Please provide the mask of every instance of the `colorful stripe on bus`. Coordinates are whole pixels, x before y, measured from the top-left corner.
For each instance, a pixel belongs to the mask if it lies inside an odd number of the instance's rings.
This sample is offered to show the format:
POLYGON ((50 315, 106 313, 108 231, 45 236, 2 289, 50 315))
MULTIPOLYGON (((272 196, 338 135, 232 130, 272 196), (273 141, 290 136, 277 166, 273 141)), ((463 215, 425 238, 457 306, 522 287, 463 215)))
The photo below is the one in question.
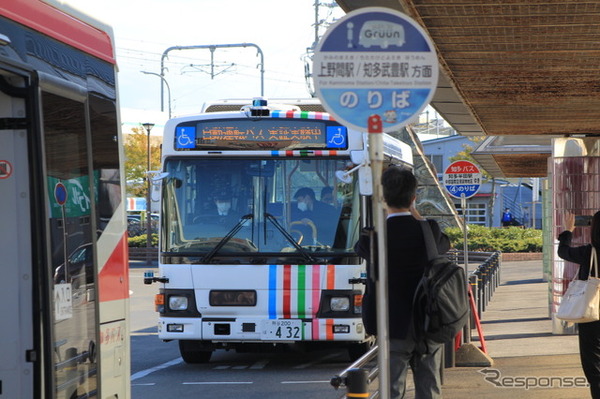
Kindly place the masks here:
POLYGON ((333 340, 333 319, 320 320, 316 318, 320 303, 322 289, 330 290, 335 289, 335 275, 336 269, 335 265, 269 265, 269 319, 290 319, 294 318, 305 319, 312 319, 312 339, 333 340), (320 325, 323 320, 325 325, 320 325))
POLYGON ((278 111, 276 110, 271 112, 270 116, 274 118, 287 118, 306 119, 327 120, 334 121, 335 119, 327 113, 323 112, 303 111, 278 111))
POLYGON ((336 156, 338 152, 337 150, 285 150, 279 151, 275 150, 271 152, 271 156, 276 157, 287 157, 298 156, 302 157, 319 156, 336 156))

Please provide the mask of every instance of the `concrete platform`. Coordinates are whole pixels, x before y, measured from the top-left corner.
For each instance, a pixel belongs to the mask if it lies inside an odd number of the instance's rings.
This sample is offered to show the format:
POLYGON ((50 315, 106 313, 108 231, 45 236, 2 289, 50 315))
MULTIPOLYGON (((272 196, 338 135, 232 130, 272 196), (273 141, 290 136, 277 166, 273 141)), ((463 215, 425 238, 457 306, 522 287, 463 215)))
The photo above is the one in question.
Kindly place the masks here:
MULTIPOLYGON (((516 262, 503 262, 501 268, 501 282, 482 317, 482 326, 487 346, 487 353, 493 360, 492 367, 458 367, 446 369, 444 375, 443 395, 445 399, 480 398, 490 399, 501 398, 518 399, 522 398, 567 399, 591 398, 579 360, 577 335, 553 335, 551 321, 548 315, 548 283, 542 280, 542 261, 518 261, 516 262)), ((472 342, 479 346, 476 330, 473 330, 472 342)), ((414 397, 414 390, 407 396, 414 397)))

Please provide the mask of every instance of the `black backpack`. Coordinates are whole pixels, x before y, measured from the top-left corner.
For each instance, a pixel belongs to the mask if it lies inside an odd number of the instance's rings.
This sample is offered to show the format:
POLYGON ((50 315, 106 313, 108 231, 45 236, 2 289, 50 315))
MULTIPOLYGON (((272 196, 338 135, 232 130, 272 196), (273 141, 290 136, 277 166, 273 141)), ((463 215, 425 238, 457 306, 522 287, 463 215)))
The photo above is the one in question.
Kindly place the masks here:
POLYGON ((443 343, 450 342, 465 325, 469 316, 469 302, 467 292, 466 278, 464 269, 444 256, 438 254, 437 249, 430 226, 426 220, 421 223, 427 251, 429 262, 415 292, 413 303, 413 325, 415 338, 425 338, 434 342, 443 343))

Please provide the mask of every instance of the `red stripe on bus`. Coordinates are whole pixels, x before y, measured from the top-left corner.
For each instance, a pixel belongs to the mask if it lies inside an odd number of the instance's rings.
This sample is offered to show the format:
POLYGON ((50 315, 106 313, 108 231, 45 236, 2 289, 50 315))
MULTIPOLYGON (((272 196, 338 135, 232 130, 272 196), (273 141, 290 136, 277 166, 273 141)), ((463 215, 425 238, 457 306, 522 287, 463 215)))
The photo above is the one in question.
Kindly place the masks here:
POLYGON ((312 326, 312 340, 319 340, 319 325, 317 317, 316 319, 317 314, 320 304, 320 296, 321 292, 320 285, 321 280, 320 275, 320 265, 313 265, 312 268, 312 319, 313 317, 312 326))
POLYGON ((291 265, 284 265, 283 282, 283 318, 287 319, 291 318, 291 265))
POLYGON ((296 112, 292 111, 287 111, 286 113, 286 117, 289 118, 294 118, 294 113, 296 112))
POLYGON ((327 265, 327 289, 332 291, 335 287, 335 265, 327 265))
POLYGON ((41 1, 7 1, 0 1, 0 14, 8 18, 55 39, 60 42, 65 43, 112 64, 116 64, 111 38, 107 33, 41 1))
POLYGON ((102 302, 125 299, 129 297, 129 284, 128 261, 128 256, 127 233, 125 233, 123 237, 116 246, 98 276, 99 301, 102 302))
POLYGON ((333 319, 327 319, 326 322, 326 340, 332 340, 334 339, 333 328, 333 319))

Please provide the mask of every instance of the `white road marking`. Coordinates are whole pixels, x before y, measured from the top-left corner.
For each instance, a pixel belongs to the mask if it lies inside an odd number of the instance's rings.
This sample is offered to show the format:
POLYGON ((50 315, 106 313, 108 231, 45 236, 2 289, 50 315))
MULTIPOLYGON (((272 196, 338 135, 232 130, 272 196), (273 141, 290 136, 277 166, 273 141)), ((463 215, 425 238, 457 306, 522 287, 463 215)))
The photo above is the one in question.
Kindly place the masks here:
POLYGON ((269 360, 265 359, 266 360, 262 360, 255 363, 251 366, 250 365, 250 369, 263 369, 269 362, 269 360))
POLYGON ((157 384, 155 383, 140 383, 136 384, 131 384, 131 386, 153 386, 157 384))
POLYGON ((184 382, 181 384, 186 385, 230 385, 249 384, 253 384, 253 382, 184 382))
POLYGON ((184 361, 180 358, 173 360, 154 367, 149 369, 144 370, 136 373, 131 376, 131 381, 133 381, 137 379, 142 378, 156 371, 158 371, 183 362, 184 361))
POLYGON ((282 381, 281 384, 305 384, 322 383, 330 383, 330 381, 282 381))

